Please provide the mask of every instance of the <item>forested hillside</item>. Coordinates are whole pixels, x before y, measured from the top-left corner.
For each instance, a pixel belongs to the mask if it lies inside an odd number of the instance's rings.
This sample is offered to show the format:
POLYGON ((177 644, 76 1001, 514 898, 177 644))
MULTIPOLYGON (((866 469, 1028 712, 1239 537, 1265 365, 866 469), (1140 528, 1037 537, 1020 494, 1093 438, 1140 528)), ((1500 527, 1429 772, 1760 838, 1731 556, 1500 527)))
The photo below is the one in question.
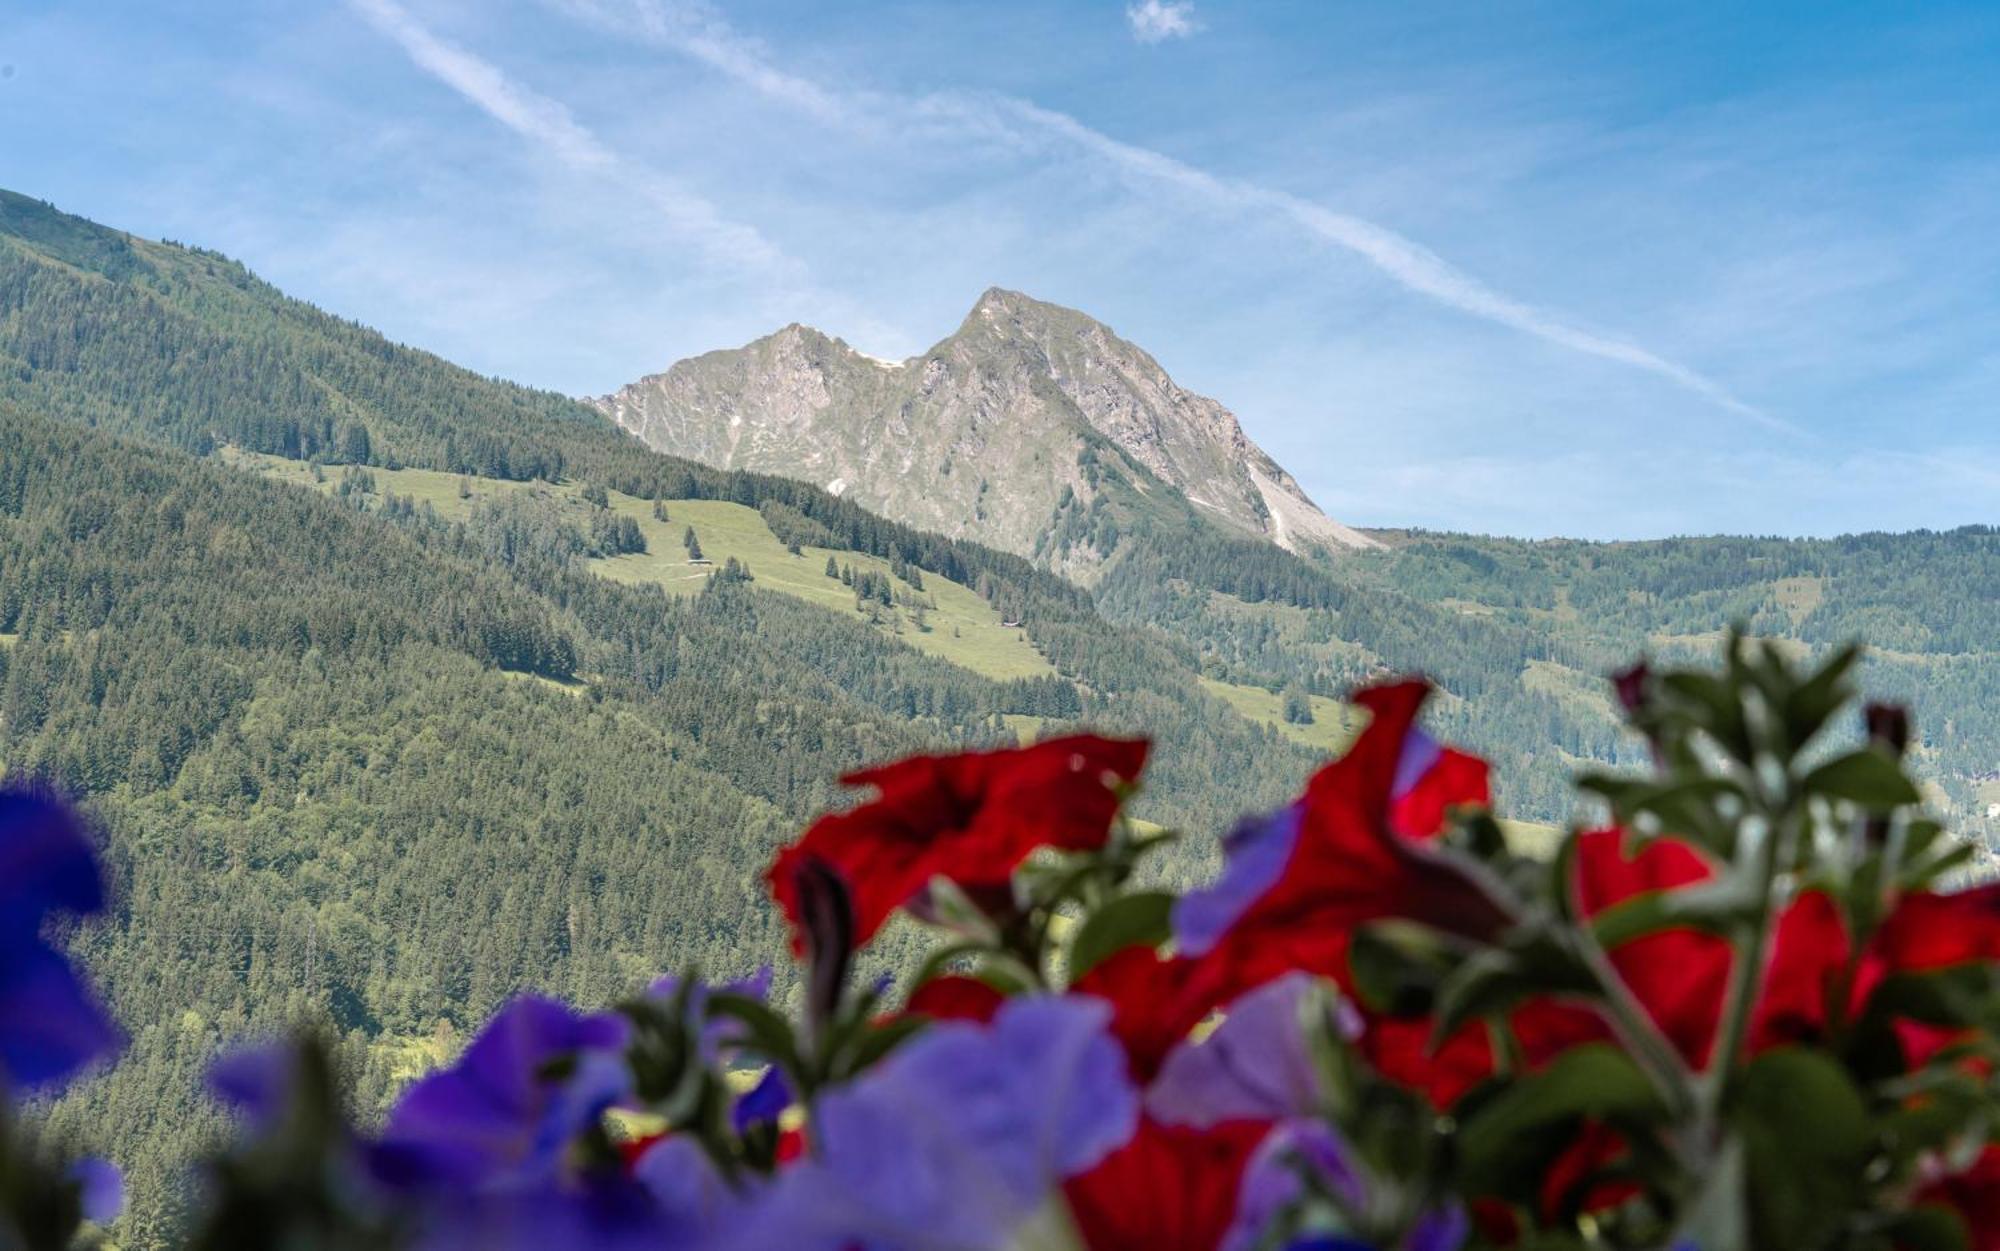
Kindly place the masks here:
POLYGON ((1096 590, 1099 608, 1115 621, 1151 623, 1194 647, 1215 676, 1243 684, 1331 695, 1372 672, 1423 669, 1450 693, 1431 713, 1440 726, 1494 758, 1512 802, 1537 817, 1561 816, 1563 778, 1579 759, 1612 760, 1637 749, 1615 729, 1602 676, 1644 652, 1675 660, 1705 654, 1734 622, 1817 651, 1860 637, 1869 643, 1869 689, 1911 702, 1919 712, 1919 767, 1975 830, 1997 833, 1977 799, 1982 781, 2000 773, 2000 530, 1970 527, 1948 533, 1876 534, 1821 540, 1694 538, 1640 543, 1543 542, 1415 533, 1381 533, 1386 547, 1325 563, 1303 561, 1264 545, 1188 532, 1142 531, 1096 590))
POLYGON ((220 1040, 314 1014, 343 1033, 364 1104, 443 1055, 507 993, 528 985, 599 1001, 692 961, 726 972, 775 947, 766 910, 747 888, 777 839, 838 798, 831 779, 861 762, 1073 720, 1163 736, 1142 812, 1208 834, 1244 807, 1277 801, 1310 766, 1311 754, 1200 691, 1191 653, 1152 632, 1107 626, 1086 596, 1021 560, 918 533, 786 480, 715 472, 650 453, 577 404, 474 376, 285 299, 218 257, 131 239, 8 199, 0 255, 0 753, 10 782, 30 778, 89 800, 117 879, 115 916, 77 939, 135 1037, 122 1062, 51 1109, 54 1131, 90 1138, 127 1168, 134 1197, 120 1242, 153 1246, 175 1225, 188 1152, 216 1123, 200 1100, 200 1070, 220 1040), (721 569, 672 594, 656 581, 597 577, 590 568, 662 540, 649 511, 662 500, 742 507, 767 528, 905 585, 949 579, 1018 637, 1038 676, 1003 679, 914 647, 847 584, 824 607, 721 569), (518 486, 519 507, 495 499, 452 518, 390 489, 403 466, 518 486), (330 461, 318 490, 268 481, 219 459, 228 448, 330 461), (599 500, 647 519, 625 528, 599 500))

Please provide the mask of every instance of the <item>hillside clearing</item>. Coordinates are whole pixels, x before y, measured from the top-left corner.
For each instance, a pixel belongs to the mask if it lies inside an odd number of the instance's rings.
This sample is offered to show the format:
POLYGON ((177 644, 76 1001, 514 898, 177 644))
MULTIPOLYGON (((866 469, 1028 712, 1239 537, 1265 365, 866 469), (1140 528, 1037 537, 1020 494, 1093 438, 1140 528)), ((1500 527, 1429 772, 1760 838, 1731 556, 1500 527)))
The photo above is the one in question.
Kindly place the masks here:
MULTIPOLYGON (((611 509, 634 520, 646 539, 646 552, 589 560, 588 566, 603 577, 626 584, 653 583, 676 595, 700 592, 710 575, 732 558, 749 568, 757 588, 789 595, 838 613, 860 617, 913 648, 997 681, 1052 676, 1057 672, 1020 628, 1003 626, 999 612, 970 588, 923 570, 921 592, 893 574, 886 560, 853 551, 806 546, 793 556, 756 509, 723 500, 662 500, 669 520, 656 519, 653 501, 608 491, 611 509), (855 574, 872 573, 888 579, 904 603, 858 605, 853 588, 825 573, 829 557, 855 574), (693 564, 683 540, 691 526, 706 564, 693 564)), ((367 469, 375 487, 367 506, 376 508, 390 495, 408 498, 447 521, 467 521, 480 500, 520 491, 544 492, 574 507, 581 521, 586 508, 580 483, 519 482, 418 469, 367 469)), ((230 463, 285 481, 337 494, 346 467, 322 466, 260 454, 226 448, 222 455, 230 463)))
POLYGON ((1200 682, 1204 690, 1222 699, 1242 717, 1270 726, 1293 740, 1328 756, 1339 754, 1351 742, 1360 720, 1347 705, 1337 700, 1315 695, 1309 697, 1314 719, 1311 724, 1295 724, 1284 720, 1282 695, 1262 688, 1203 677, 1200 682))

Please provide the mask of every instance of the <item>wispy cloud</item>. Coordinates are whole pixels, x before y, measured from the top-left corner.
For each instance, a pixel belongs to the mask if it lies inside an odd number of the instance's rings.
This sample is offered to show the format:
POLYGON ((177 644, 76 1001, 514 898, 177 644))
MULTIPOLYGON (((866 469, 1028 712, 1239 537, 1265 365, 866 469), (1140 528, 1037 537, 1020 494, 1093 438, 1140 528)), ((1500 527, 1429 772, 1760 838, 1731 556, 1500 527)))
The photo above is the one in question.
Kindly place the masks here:
MULTIPOLYGON (((1227 210, 1273 217, 1315 239, 1360 258, 1405 289, 1440 304, 1569 350, 1652 374, 1770 430, 1799 438, 1800 427, 1748 404, 1702 373, 1631 341, 1579 325, 1560 314, 1501 292, 1419 243, 1387 227, 1254 182, 1217 176, 1163 153, 1111 137, 1072 116, 1022 100, 949 91, 918 97, 838 90, 778 68, 760 43, 735 33, 706 0, 551 0, 559 9, 637 34, 660 46, 694 58, 770 98, 800 108, 830 124, 852 129, 873 128, 887 112, 897 111, 914 127, 950 126, 1020 146, 1050 138, 1093 157, 1129 179, 1173 189, 1227 210)), ((1146 0, 1127 9, 1138 34, 1144 22, 1192 23, 1192 5, 1146 0)))
POLYGON ((495 65, 434 33, 394 0, 349 0, 351 6, 404 51, 413 63, 571 171, 613 177, 639 191, 671 231, 693 241, 711 261, 736 268, 796 275, 799 267, 753 227, 728 219, 709 201, 658 172, 625 159, 574 118, 566 106, 515 81, 495 65))
POLYGON ((1221 178, 1155 151, 1113 139, 1067 115, 1024 102, 1008 101, 1005 105, 1033 125, 1062 136, 1126 172, 1189 192, 1217 204, 1278 215, 1320 240, 1357 255, 1407 289, 1464 312, 1578 352, 1650 372, 1686 388, 1727 409, 1774 430, 1793 435, 1804 434, 1798 427, 1746 404, 1706 376, 1633 343, 1574 326, 1557 315, 1501 293, 1413 240, 1372 222, 1334 211, 1301 197, 1248 182, 1221 178))
POLYGON ((1174 38, 1187 38, 1201 29, 1194 16, 1192 0, 1139 0, 1126 7, 1126 16, 1134 37, 1141 42, 1151 44, 1174 38))

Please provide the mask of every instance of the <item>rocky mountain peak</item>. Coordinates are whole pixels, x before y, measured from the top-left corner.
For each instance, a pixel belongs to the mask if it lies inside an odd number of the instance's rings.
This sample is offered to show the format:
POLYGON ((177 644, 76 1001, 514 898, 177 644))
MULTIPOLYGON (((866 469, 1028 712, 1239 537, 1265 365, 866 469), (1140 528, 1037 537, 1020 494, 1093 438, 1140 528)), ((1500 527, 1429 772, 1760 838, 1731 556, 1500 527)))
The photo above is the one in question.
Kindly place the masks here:
POLYGON ((995 286, 984 292, 956 331, 920 357, 898 363, 871 357, 815 329, 796 323, 739 349, 703 354, 593 402, 625 428, 658 449, 724 466, 800 477, 841 492, 896 519, 1038 557, 1077 573, 1113 554, 1061 513, 1097 507, 1100 496, 1117 495, 1124 507, 1157 512, 1177 497, 1201 517, 1295 550, 1374 546, 1373 540, 1324 516, 1287 472, 1252 442, 1227 407, 1178 386, 1153 357, 1086 314, 995 286))

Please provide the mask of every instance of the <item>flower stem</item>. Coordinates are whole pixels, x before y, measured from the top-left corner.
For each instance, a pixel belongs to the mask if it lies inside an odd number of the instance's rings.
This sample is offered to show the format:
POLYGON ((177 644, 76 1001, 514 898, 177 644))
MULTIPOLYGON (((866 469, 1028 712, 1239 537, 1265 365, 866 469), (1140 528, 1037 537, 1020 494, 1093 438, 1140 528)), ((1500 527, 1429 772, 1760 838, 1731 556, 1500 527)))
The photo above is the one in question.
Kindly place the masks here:
POLYGON ((1756 912, 1747 925, 1738 927, 1732 941, 1733 955, 1723 1014, 1708 1069, 1702 1139, 1713 1141, 1719 1129, 1724 1104, 1738 1063, 1745 1048, 1768 961, 1778 907, 1777 884, 1784 851, 1796 830, 1796 810, 1788 795, 1767 823, 1764 841, 1757 850, 1753 897, 1759 901, 1756 912))
POLYGON ((1660 1093, 1672 1116, 1679 1119, 1694 1109, 1693 1078, 1685 1062, 1623 980, 1586 924, 1581 931, 1580 953, 1584 963, 1600 986, 1612 1028, 1660 1093))

